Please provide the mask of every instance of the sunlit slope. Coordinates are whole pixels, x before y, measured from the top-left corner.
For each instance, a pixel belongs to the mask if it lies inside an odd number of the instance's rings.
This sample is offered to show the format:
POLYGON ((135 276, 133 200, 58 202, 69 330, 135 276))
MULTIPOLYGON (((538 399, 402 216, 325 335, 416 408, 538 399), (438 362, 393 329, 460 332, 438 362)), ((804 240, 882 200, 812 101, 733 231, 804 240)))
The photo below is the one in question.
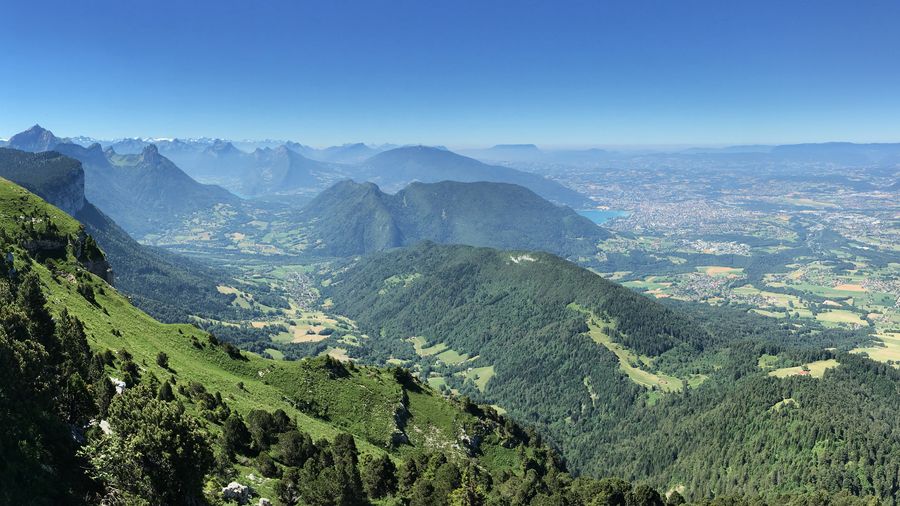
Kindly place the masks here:
MULTIPOLYGON (((331 438, 341 431, 354 434, 364 452, 390 452, 398 455, 438 448, 462 455, 482 453, 478 448, 466 448, 459 435, 480 431, 483 449, 492 448, 487 454, 508 453, 505 460, 516 459, 515 450, 492 446, 504 439, 511 448, 517 436, 502 428, 503 424, 475 414, 481 411, 446 399, 401 372, 343 364, 323 357, 295 362, 274 361, 238 351, 191 325, 160 323, 132 305, 129 300, 96 275, 89 273, 73 248, 87 239, 80 223, 24 189, 0 179, 0 227, 7 236, 30 248, 12 246, 16 264, 20 266, 27 261, 39 275, 49 304, 55 314, 65 309, 84 323, 90 345, 97 351, 127 350, 141 369, 142 382, 153 376, 162 381, 172 377, 178 385, 202 384, 209 393, 219 393, 230 408, 245 414, 254 408, 269 411, 283 409, 298 420, 298 425, 314 437, 331 438), (168 369, 161 368, 155 361, 160 351, 168 355, 168 369), (40 236, 51 249, 46 251, 26 239, 40 236)), ((188 402, 186 408, 202 417, 204 407, 188 402)), ((220 430, 211 422, 210 430, 220 430)))

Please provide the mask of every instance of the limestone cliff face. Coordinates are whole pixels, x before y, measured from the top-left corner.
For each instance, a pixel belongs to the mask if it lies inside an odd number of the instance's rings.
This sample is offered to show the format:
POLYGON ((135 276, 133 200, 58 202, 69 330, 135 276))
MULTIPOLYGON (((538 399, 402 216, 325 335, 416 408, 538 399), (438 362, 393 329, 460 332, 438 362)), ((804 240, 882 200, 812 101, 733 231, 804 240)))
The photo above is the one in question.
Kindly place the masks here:
POLYGON ((46 200, 68 214, 73 215, 82 210, 85 204, 85 194, 84 192, 85 180, 84 170, 77 170, 67 174, 66 178, 60 181, 60 184, 50 189, 50 193, 41 196, 46 200))
POLYGON ((71 252, 79 263, 88 271, 103 279, 109 284, 113 284, 114 278, 112 269, 104 254, 92 237, 82 229, 75 236, 55 235, 46 235, 25 240, 22 246, 34 257, 55 257, 64 254, 67 250, 71 252))
POLYGON ((13 149, 0 148, 0 176, 18 184, 69 214, 75 214, 85 206, 85 174, 80 162, 55 152, 30 153, 13 149))
POLYGON ((114 276, 112 268, 107 260, 105 255, 96 243, 93 238, 82 230, 76 238, 72 245, 77 259, 88 271, 103 279, 112 286, 114 280, 114 276))

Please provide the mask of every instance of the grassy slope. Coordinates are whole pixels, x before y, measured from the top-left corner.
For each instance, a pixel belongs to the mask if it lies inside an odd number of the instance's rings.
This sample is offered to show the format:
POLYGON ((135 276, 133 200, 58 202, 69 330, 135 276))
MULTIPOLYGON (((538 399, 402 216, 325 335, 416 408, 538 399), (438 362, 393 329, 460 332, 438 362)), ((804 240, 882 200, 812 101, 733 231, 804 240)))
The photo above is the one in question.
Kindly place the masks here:
MULTIPOLYGON (((209 392, 219 392, 232 409, 245 414, 252 409, 274 410, 280 408, 297 419, 299 427, 316 438, 332 438, 342 430, 354 434, 361 450, 367 453, 383 453, 394 429, 394 409, 400 400, 402 389, 388 370, 351 367, 346 375, 337 378, 329 377, 321 359, 292 362, 275 361, 244 353, 246 360, 232 359, 221 347, 210 344, 206 333, 190 325, 160 323, 133 306, 129 300, 99 278, 84 272, 70 254, 51 268, 28 258, 40 277, 51 309, 55 314, 65 309, 83 321, 90 344, 97 351, 127 349, 141 368, 142 377, 152 373, 162 380, 174 373, 179 384, 202 383, 209 392), (294 408, 289 400, 315 400, 324 412, 324 417, 312 417, 294 408), (95 302, 88 301, 76 290, 79 282, 90 284, 94 290, 95 302), (155 364, 160 350, 169 355, 169 372, 155 364), (65 275, 79 270, 81 282, 65 275)), ((479 419, 461 410, 458 405, 424 387, 418 391, 409 391, 407 430, 411 444, 402 446, 391 454, 398 455, 433 448, 453 449, 462 428, 477 423, 479 419)), ((64 235, 77 235, 83 230, 78 222, 20 187, 2 179, 0 183, 0 226, 13 236, 24 231, 16 216, 47 213, 64 235)), ((485 451, 491 460, 507 461, 515 456, 515 450, 487 447, 485 451)), ((18 252, 16 262, 24 262, 24 252, 18 252)))
POLYGON ((83 229, 78 222, 62 211, 48 204, 21 187, 3 178, 0 178, 0 228, 13 237, 20 235, 25 224, 25 215, 44 214, 49 216, 51 221, 56 224, 61 234, 70 235, 77 235, 83 229))

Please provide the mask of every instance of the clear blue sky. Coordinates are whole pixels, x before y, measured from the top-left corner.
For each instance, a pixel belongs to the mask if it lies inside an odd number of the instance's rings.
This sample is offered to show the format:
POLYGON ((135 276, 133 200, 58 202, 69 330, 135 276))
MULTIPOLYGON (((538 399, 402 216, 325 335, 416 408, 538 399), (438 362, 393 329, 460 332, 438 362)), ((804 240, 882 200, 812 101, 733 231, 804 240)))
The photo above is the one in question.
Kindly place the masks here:
POLYGON ((0 20, 0 137, 6 137, 37 122, 61 135, 122 136, 205 136, 231 138, 288 138, 315 145, 356 141, 437 144, 467 146, 531 142, 544 145, 694 144, 761 143, 840 140, 900 142, 900 1, 692 1, 688 0, 556 1, 318 1, 41 1, 15 0, 4 3, 0 20))

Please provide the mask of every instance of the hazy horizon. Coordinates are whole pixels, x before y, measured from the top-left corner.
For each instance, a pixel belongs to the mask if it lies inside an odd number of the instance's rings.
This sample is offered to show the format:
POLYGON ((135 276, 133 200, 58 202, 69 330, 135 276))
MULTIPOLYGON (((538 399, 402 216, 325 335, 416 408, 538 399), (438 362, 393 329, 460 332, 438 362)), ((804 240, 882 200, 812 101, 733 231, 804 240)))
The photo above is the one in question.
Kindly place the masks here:
POLYGON ((36 126, 46 129, 61 138, 90 138, 98 141, 109 142, 133 139, 146 141, 185 140, 220 140, 229 142, 250 144, 257 143, 280 143, 294 142, 317 149, 361 143, 373 147, 389 145, 399 147, 421 145, 431 147, 444 147, 453 151, 479 150, 502 146, 518 146, 533 145, 543 151, 587 150, 596 149, 627 152, 632 151, 657 151, 662 152, 693 149, 717 149, 739 147, 802 144, 852 143, 863 144, 900 143, 900 139, 879 141, 858 141, 846 139, 836 139, 821 141, 781 141, 760 143, 752 142, 720 143, 699 142, 695 143, 663 144, 549 144, 536 142, 492 143, 459 145, 429 144, 410 142, 369 142, 362 140, 352 140, 340 141, 330 144, 314 144, 306 143, 301 139, 279 138, 226 138, 203 135, 187 137, 182 137, 167 135, 136 135, 109 137, 101 137, 82 132, 78 133, 68 133, 60 132, 40 122, 12 131, 4 127, 4 132, 0 137, 0 141, 7 141, 13 136, 36 126))

